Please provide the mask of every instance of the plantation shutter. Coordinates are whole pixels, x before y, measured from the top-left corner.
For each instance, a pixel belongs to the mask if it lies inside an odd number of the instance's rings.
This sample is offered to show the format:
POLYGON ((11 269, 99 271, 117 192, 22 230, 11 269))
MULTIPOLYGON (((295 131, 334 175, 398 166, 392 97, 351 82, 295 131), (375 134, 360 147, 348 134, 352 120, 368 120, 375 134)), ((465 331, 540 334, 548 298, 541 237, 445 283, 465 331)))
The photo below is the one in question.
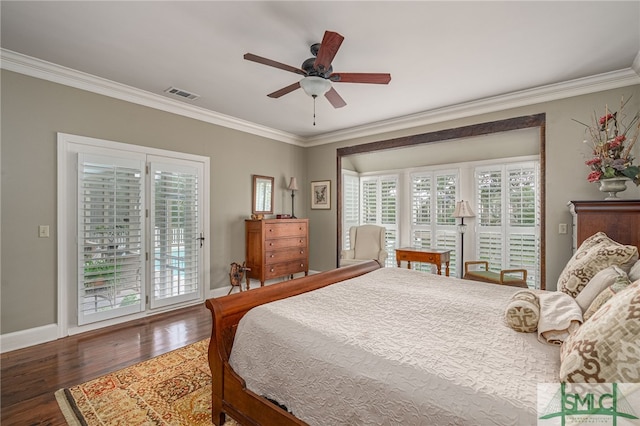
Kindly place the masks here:
POLYGON ((361 224, 372 224, 385 227, 386 244, 386 248, 388 255, 386 262, 386 266, 393 266, 395 263, 395 252, 398 230, 397 219, 397 197, 398 177, 395 175, 391 176, 373 176, 363 177, 360 179, 361 195, 361 224))
POLYGON ((497 272, 503 269, 527 269, 529 286, 538 288, 539 284, 539 255, 540 241, 538 232, 540 205, 538 191, 538 162, 530 162, 517 164, 499 165, 476 169, 477 226, 476 259, 488 261, 490 270, 497 272))
POLYGON ((429 248, 432 246, 431 230, 431 207, 432 193, 431 189, 432 185, 432 179, 431 174, 426 175, 420 174, 413 174, 411 178, 412 221, 411 226, 411 232, 412 246, 415 248, 429 248))
POLYGON ((396 264, 395 253, 398 229, 397 224, 397 191, 398 181, 397 177, 383 177, 380 182, 381 186, 381 193, 380 197, 381 205, 381 211, 380 224, 385 227, 386 243, 386 248, 388 255, 386 262, 386 266, 392 266, 396 264))
POLYGON ((142 311, 144 292, 144 254, 142 249, 144 242, 143 192, 144 184, 144 160, 78 153, 78 264, 78 324, 82 325, 142 311))
POLYGON ((150 162, 151 198, 152 248, 150 257, 152 267, 151 308, 198 299, 201 292, 200 268, 201 224, 198 208, 201 188, 200 173, 197 166, 186 162, 177 162, 165 163, 159 160, 150 162))
POLYGON ((360 211, 359 206, 359 177, 349 174, 343 174, 343 246, 342 244, 343 249, 347 249, 351 248, 349 237, 349 229, 353 226, 359 225, 359 215, 360 211))
MULTIPOLYGON (((412 222, 411 227, 411 243, 414 248, 434 248, 451 250, 450 268, 455 271, 457 235, 455 225, 455 220, 452 216, 455 205, 458 181, 458 176, 456 172, 445 171, 416 173, 411 175, 412 222)), ((432 272, 436 269, 432 264, 424 264, 416 262, 411 264, 414 269, 432 272)))

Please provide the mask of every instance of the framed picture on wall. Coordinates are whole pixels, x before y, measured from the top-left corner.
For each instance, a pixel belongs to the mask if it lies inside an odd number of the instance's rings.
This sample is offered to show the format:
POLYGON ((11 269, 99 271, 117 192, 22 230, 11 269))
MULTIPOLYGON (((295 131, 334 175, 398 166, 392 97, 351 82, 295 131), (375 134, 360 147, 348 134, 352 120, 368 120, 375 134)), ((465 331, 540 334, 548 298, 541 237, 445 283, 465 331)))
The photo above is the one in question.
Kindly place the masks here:
POLYGON ((323 181, 311 181, 311 209, 331 209, 330 202, 331 198, 330 187, 331 180, 327 180, 323 181))

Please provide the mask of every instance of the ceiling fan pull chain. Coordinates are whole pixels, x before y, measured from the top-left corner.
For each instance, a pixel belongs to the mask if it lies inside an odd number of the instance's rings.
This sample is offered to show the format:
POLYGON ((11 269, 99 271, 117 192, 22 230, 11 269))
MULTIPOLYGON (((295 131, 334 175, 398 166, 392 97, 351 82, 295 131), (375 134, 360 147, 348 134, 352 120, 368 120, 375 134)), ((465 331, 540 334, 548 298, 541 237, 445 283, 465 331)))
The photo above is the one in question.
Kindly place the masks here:
POLYGON ((312 95, 313 99, 313 126, 317 125, 316 124, 315 120, 316 116, 316 101, 317 95, 312 95))

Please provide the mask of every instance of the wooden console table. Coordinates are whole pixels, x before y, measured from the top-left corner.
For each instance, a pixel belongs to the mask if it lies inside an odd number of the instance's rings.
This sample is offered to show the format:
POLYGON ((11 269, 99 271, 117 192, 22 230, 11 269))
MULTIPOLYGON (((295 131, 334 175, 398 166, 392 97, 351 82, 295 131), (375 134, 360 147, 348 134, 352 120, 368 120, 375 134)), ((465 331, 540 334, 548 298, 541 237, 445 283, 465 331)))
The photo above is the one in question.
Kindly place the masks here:
POLYGON ((446 250, 423 248, 414 248, 407 247, 396 249, 397 266, 401 268, 401 261, 407 261, 407 268, 411 269, 411 262, 422 262, 434 264, 437 266, 437 273, 442 276, 441 269, 442 263, 445 263, 446 267, 445 271, 447 276, 449 276, 450 252, 452 250, 446 250))

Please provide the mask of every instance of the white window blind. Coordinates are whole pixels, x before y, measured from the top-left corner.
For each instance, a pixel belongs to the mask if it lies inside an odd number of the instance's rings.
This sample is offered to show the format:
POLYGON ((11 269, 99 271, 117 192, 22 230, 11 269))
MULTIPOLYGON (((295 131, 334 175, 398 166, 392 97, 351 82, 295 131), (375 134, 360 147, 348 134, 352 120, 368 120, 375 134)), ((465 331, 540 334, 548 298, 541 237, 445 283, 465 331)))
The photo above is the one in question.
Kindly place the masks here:
POLYGON ((343 246, 342 244, 343 249, 348 249, 351 247, 349 239, 349 229, 353 226, 359 225, 360 209, 359 207, 360 203, 359 190, 360 188, 359 177, 348 173, 343 173, 342 179, 343 185, 343 246))
POLYGON ((141 311, 144 291, 143 283, 144 265, 143 253, 144 229, 143 206, 144 162, 139 160, 100 156, 78 153, 78 299, 78 321, 80 325, 141 311))
MULTIPOLYGON (((412 204, 411 243, 414 248, 435 248, 451 250, 451 256, 450 269, 455 271, 456 263, 456 254, 457 235, 455 225, 455 220, 452 216, 455 206, 458 182, 458 172, 446 171, 435 171, 432 172, 411 173, 411 196, 412 204)), ((414 269, 433 272, 437 269, 432 265, 415 262, 411 264, 414 269)))
POLYGON ((160 162, 151 162, 151 180, 152 184, 151 199, 151 222, 153 226, 152 261, 153 271, 151 308, 198 298, 200 293, 199 266, 200 243, 199 236, 200 225, 198 207, 198 195, 199 185, 197 168, 176 164, 164 164, 160 162))
POLYGON ((386 266, 391 266, 395 265, 395 248, 397 247, 398 221, 397 215, 398 213, 398 178, 396 174, 389 176, 369 176, 361 178, 361 224, 373 224, 385 227, 387 257, 386 266))
POLYGON ((528 283, 530 287, 539 287, 539 237, 538 233, 540 205, 538 191, 538 162, 533 162, 488 166, 476 169, 477 225, 476 259, 489 261, 490 270, 497 272, 503 269, 526 269, 528 273, 528 283))

